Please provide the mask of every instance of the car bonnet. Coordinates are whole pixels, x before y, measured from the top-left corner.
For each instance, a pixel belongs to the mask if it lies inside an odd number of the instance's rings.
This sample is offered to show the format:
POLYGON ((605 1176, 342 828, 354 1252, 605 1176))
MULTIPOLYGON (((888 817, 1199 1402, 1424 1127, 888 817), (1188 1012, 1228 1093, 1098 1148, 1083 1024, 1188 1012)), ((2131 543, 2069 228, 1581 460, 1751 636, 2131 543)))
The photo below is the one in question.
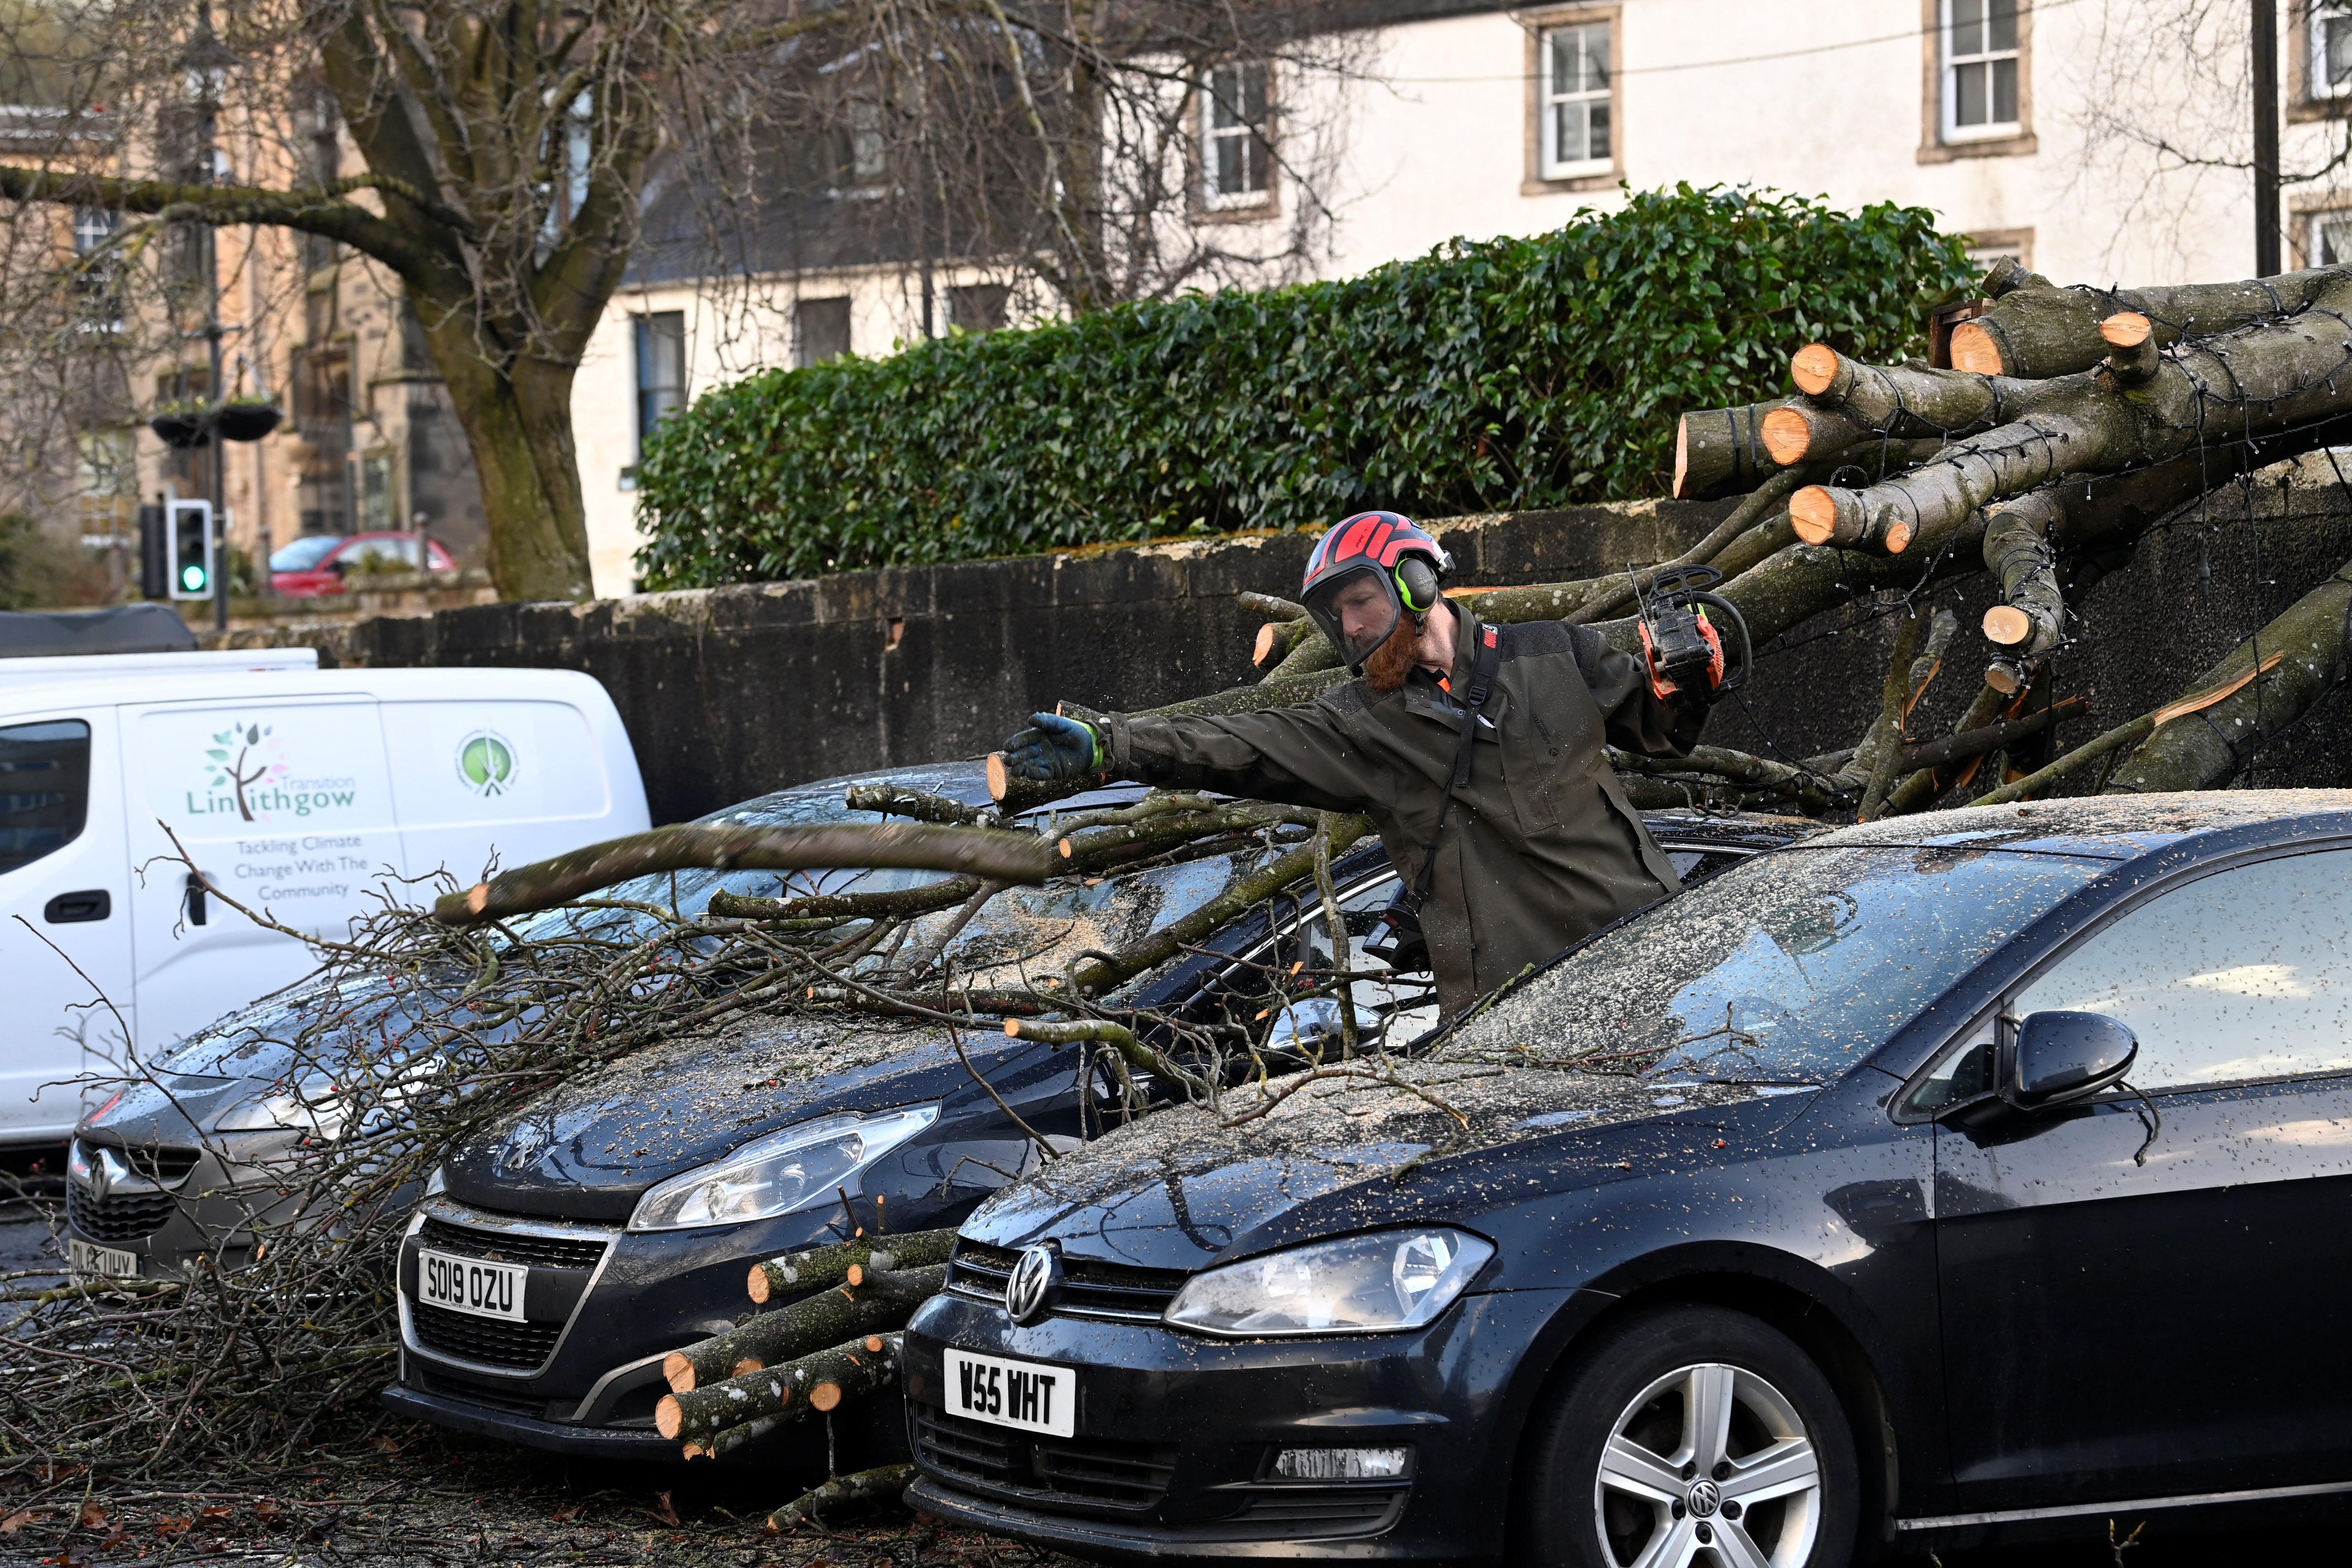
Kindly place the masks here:
POLYGON ((1009 1248, 1052 1238, 1068 1254, 1153 1268, 1194 1269, 1232 1253, 1386 1224, 1434 1218, 1433 1194, 1448 1194, 1435 1207, 1468 1215, 1505 1194, 1482 1194, 1477 1173, 1503 1150, 1539 1141, 1546 1183, 1558 1192, 1612 1179, 1620 1158, 1618 1131, 1642 1122, 1717 1127, 1738 1123, 1758 1133, 1787 1123, 1811 1103, 1813 1093, 1786 1086, 1642 1081, 1629 1077, 1513 1068, 1451 1073, 1435 1065, 1413 1075, 1423 1092, 1341 1079, 1300 1091, 1258 1120, 1227 1127, 1206 1107, 1172 1108, 1072 1152, 990 1198, 962 1227, 963 1236, 1009 1248))

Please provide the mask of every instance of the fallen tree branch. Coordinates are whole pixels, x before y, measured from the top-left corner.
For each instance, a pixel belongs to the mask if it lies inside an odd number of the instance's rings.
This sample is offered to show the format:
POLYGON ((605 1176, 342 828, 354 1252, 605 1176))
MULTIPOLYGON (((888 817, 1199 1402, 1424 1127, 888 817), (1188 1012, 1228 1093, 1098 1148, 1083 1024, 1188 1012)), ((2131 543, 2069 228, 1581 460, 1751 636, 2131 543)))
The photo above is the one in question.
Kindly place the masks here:
POLYGON ((1055 869, 1052 850, 1041 841, 1020 835, 929 825, 853 824, 769 827, 688 824, 625 837, 506 871, 464 892, 442 896, 435 904, 434 916, 448 925, 466 925, 536 912, 591 891, 641 876, 685 868, 816 869, 845 867, 936 869, 1023 884, 1041 882, 1055 869))

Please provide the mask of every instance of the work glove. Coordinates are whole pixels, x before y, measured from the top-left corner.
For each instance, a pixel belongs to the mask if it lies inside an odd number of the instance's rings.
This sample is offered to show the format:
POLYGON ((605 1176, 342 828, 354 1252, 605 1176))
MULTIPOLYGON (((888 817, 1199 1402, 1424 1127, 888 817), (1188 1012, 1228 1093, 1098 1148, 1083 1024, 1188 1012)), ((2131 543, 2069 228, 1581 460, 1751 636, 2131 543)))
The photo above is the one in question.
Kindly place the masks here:
POLYGON ((1012 736, 1002 747, 1005 768, 1012 776, 1037 782, 1061 782, 1078 779, 1102 773, 1108 764, 1101 738, 1090 725, 1058 715, 1040 712, 1031 715, 1032 727, 1012 736))

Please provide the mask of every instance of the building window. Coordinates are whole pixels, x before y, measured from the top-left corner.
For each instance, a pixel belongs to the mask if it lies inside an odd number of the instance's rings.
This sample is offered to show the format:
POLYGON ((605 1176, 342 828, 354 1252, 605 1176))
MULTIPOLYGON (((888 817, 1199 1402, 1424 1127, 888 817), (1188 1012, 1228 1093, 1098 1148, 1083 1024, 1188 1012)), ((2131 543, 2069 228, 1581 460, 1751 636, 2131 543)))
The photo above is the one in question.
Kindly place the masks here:
POLYGON ((847 296, 820 299, 803 299, 794 307, 793 364, 803 369, 851 353, 851 303, 847 296))
POLYGON ((2300 59, 2302 91, 2299 99, 2338 108, 2342 100, 2352 97, 2352 0, 2310 0, 2302 9, 2305 36, 2300 59))
POLYGON ((950 328, 968 332, 987 332, 1001 330, 1008 323, 1010 288, 1000 283, 951 287, 947 292, 947 318, 950 328))
POLYGON ((2315 267, 2336 267, 2352 264, 2352 211, 2335 210, 2311 213, 2306 216, 2305 258, 2307 265, 2315 267))
POLYGON ((845 121, 832 132, 835 190, 857 195, 877 195, 886 183, 888 162, 882 105, 872 97, 858 95, 846 100, 845 121))
POLYGON ((1543 33, 1541 54, 1541 153, 1543 179, 1559 179, 1608 171, 1613 160, 1611 52, 1612 27, 1606 21, 1554 28, 1543 33))
POLYGON ((1947 141, 2013 136, 2021 131, 2019 0, 1943 0, 1943 134, 1947 141))
POLYGON ((646 439, 664 418, 687 403, 687 384, 684 316, 683 311, 667 311, 634 316, 636 381, 636 437, 640 458, 646 439))
POLYGON ((1269 139, 1269 79, 1267 64, 1261 61, 1231 61, 1210 68, 1202 81, 1201 131, 1203 204, 1210 208, 1263 205, 1271 192, 1271 152, 1269 139))
POLYGON ((1979 231, 1967 235, 1969 258, 1981 275, 1998 261, 2006 258, 2029 270, 2032 268, 2033 228, 2027 227, 2003 230, 1979 231))

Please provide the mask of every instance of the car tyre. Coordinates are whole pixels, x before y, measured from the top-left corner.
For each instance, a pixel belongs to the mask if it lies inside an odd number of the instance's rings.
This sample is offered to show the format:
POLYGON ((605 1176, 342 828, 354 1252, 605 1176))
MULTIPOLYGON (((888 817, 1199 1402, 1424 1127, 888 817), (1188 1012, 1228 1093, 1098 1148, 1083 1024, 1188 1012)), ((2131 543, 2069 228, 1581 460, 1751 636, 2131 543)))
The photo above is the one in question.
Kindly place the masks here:
POLYGON ((1860 1488, 1852 1434, 1833 1388, 1807 1354, 1780 1331, 1744 1313, 1687 1305, 1645 1312, 1607 1328, 1556 1376, 1534 1418, 1518 1496, 1519 1560, 1558 1568, 1675 1568, 1696 1563, 1717 1568, 1842 1568, 1853 1556, 1860 1488))

